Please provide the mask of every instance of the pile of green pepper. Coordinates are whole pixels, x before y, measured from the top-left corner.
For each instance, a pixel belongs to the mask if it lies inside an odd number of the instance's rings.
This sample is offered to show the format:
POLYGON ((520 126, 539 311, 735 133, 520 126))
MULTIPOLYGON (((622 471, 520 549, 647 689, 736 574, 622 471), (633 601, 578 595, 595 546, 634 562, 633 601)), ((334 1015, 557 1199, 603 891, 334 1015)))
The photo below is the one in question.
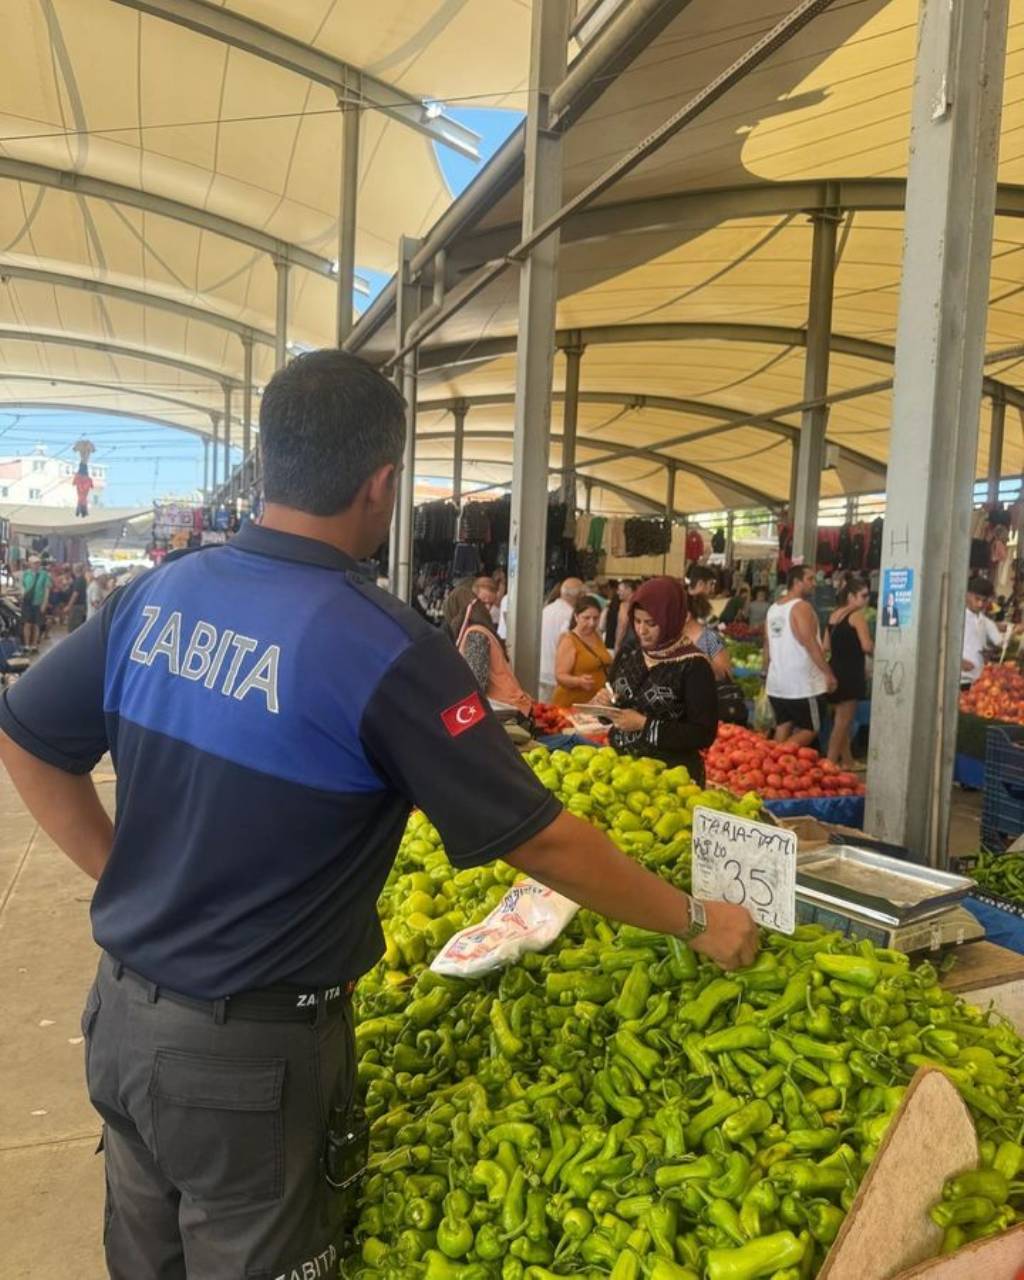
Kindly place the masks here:
MULTIPOLYGON (((372 1280, 547 1280, 560 1276, 610 1276, 615 1280, 807 1280, 816 1274, 917 1067, 935 1065, 957 1084, 977 1121, 983 1148, 1008 1191, 959 1188, 948 1204, 947 1247, 1015 1221, 1016 1168, 1008 1173, 1009 1148, 1020 1142, 1024 1111, 1019 1071, 1024 1046, 1010 1026, 944 992, 932 964, 911 968, 904 957, 808 925, 789 937, 769 934, 754 966, 727 976, 674 939, 609 922, 581 910, 554 945, 497 974, 470 981, 442 977, 424 966, 438 947, 422 929, 423 955, 384 960, 357 989, 357 1047, 372 1144, 353 1253, 343 1264, 343 1276, 372 1280), (960 1206, 983 1199, 994 1207, 992 1214, 960 1206)), ((438 897, 459 897, 441 876, 436 832, 420 817, 412 825, 383 904, 389 934, 405 901, 397 887, 410 875, 427 874, 438 897)), ((468 883, 481 915, 505 883, 505 871, 491 867, 489 884, 468 883)), ((685 855, 659 872, 685 881, 685 855)))
POLYGON ((981 852, 977 865, 970 872, 980 887, 1020 905, 1024 906, 1024 853, 997 853, 981 852))

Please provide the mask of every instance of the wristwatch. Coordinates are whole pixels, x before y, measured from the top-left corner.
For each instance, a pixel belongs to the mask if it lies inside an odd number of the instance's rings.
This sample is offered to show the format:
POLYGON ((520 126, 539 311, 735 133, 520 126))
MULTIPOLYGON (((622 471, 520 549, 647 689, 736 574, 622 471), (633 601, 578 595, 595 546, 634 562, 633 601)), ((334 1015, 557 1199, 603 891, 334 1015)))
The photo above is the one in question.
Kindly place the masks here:
POLYGON ((690 896, 690 912, 689 925, 679 936, 682 941, 690 942, 705 932, 707 928, 707 919, 705 905, 700 898, 690 896))

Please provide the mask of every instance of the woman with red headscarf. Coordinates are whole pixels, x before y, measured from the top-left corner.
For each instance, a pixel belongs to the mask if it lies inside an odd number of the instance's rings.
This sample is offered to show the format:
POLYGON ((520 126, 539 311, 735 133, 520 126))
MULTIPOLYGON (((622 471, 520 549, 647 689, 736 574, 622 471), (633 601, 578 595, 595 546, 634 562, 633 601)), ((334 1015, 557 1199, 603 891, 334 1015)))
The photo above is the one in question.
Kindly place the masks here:
POLYGON ((688 613, 686 591, 677 579, 659 576, 639 586, 630 603, 630 619, 640 646, 620 653, 609 676, 609 698, 621 709, 609 738, 611 745, 621 752, 660 759, 670 766, 685 765, 695 781, 703 785, 705 774, 700 752, 714 742, 718 727, 718 704, 714 671, 707 657, 684 637, 688 613))

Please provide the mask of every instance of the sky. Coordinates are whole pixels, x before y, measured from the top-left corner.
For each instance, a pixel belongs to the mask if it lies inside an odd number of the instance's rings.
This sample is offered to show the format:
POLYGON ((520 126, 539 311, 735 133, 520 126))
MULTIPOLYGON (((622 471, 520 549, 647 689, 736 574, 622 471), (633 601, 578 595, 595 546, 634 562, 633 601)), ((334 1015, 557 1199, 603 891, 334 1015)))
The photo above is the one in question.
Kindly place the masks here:
MULTIPOLYGON (((0 410, 0 457, 31 452, 38 445, 43 445, 49 453, 74 460, 69 447, 84 433, 97 445, 93 461, 108 466, 108 484, 103 500, 103 506, 140 508, 163 496, 186 496, 203 486, 203 447, 200 439, 188 433, 120 417, 27 409, 17 412, 0 410)), ((481 135, 481 163, 476 163, 444 147, 435 147, 444 177, 455 196, 461 192, 522 119, 520 112, 472 108, 448 108, 449 114, 481 135)), ((370 296, 356 294, 356 309, 361 312, 387 283, 389 275, 357 265, 357 273, 371 284, 370 296)), ((241 455, 235 450, 235 462, 241 455)))

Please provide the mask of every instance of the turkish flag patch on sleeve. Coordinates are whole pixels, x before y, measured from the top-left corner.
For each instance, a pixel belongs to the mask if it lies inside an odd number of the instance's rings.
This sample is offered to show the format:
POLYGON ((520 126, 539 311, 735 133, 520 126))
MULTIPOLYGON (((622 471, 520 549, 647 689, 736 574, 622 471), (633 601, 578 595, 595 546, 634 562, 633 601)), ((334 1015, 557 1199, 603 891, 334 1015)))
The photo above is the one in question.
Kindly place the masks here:
POLYGON ((474 692, 441 713, 441 719, 450 736, 456 737, 480 723, 485 717, 485 711, 479 694, 474 692))

